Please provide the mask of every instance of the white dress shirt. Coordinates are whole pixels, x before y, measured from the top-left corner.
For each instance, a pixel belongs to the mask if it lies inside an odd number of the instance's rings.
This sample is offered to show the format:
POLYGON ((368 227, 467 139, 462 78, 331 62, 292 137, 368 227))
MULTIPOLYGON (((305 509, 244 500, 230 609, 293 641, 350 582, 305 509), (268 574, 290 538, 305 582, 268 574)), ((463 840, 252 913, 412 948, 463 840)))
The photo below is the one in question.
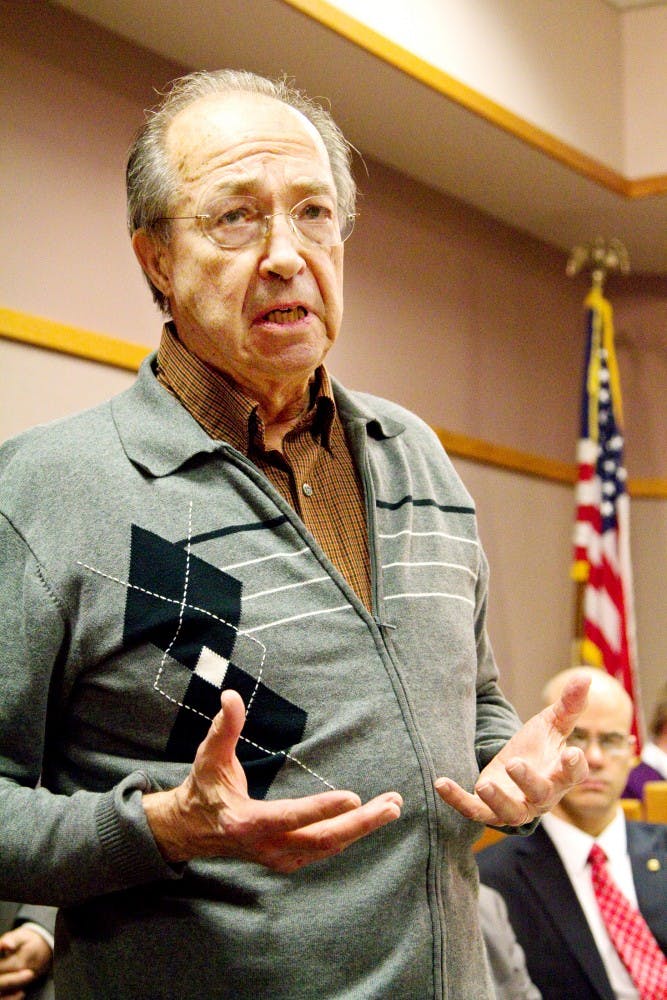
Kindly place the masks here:
POLYGON ((594 838, 571 824, 551 814, 543 816, 542 825, 553 843, 571 882, 587 921, 617 1000, 638 1000, 639 995, 608 934, 597 904, 592 884, 591 867, 588 863, 588 856, 594 843, 598 843, 607 856, 609 873, 618 887, 636 909, 638 904, 627 847, 626 827, 623 811, 619 805, 616 816, 599 837, 594 838))
POLYGON ((54 938, 53 934, 41 925, 30 921, 25 921, 20 926, 31 929, 36 933, 42 937, 49 946, 52 952, 54 951, 54 938))

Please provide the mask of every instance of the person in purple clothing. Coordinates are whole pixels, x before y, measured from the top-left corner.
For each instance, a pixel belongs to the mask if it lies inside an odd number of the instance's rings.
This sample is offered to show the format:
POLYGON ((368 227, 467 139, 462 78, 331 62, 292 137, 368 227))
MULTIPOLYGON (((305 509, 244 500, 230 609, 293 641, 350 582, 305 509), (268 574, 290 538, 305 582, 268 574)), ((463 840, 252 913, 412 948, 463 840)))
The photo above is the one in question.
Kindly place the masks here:
POLYGON ((649 728, 652 740, 646 742, 641 754, 640 761, 630 774, 623 794, 624 798, 643 799, 643 787, 646 782, 667 780, 667 683, 661 690, 654 708, 649 728))

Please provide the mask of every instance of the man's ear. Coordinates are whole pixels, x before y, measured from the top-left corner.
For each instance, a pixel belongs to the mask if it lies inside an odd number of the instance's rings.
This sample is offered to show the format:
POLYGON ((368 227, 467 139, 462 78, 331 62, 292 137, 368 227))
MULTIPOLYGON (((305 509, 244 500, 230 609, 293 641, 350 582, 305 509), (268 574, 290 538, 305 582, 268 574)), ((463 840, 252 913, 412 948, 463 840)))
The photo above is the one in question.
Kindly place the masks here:
POLYGON ((132 246, 140 265, 153 284, 168 299, 171 285, 167 265, 167 254, 165 245, 154 235, 149 233, 144 229, 137 229, 132 237, 132 246))

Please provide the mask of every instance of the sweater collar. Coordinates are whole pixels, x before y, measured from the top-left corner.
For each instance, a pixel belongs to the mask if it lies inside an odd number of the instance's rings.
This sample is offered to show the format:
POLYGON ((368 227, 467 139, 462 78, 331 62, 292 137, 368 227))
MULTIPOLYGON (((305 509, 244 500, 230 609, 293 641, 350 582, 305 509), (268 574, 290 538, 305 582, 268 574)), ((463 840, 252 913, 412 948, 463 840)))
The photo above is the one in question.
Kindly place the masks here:
MULTIPOLYGON (((365 393, 349 391, 331 376, 331 384, 337 409, 343 424, 353 424, 365 426, 368 436, 377 440, 387 440, 398 436, 404 432, 405 424, 387 414, 378 415, 376 406, 377 398, 365 393)), ((395 409, 399 417, 399 408, 393 404, 383 400, 382 404, 384 409, 395 409)))
POLYGON ((210 455, 224 448, 224 443, 211 438, 173 395, 159 384, 155 375, 156 352, 152 352, 142 363, 135 383, 125 392, 114 398, 111 403, 113 419, 123 448, 129 460, 145 472, 156 478, 171 474, 198 455, 210 455))
MULTIPOLYGON (((226 451, 230 444, 212 439, 174 396, 158 383, 155 373, 156 352, 152 352, 141 364, 137 378, 132 386, 111 401, 112 416, 123 448, 129 460, 146 473, 157 478, 169 475, 199 456, 208 456, 226 451)), ((402 433, 405 428, 403 424, 387 415, 379 417, 373 409, 372 397, 347 390, 331 377, 332 390, 342 422, 365 426, 368 436, 377 440, 391 439, 402 433)))

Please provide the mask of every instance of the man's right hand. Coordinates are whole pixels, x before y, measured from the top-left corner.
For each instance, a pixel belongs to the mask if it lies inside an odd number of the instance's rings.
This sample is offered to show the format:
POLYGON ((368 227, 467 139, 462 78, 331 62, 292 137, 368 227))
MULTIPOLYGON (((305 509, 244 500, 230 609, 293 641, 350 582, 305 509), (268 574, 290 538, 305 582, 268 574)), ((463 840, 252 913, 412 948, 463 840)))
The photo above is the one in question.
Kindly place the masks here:
POLYGON ((298 799, 264 801, 250 798, 244 772, 236 754, 236 748, 245 720, 245 709, 240 695, 231 689, 222 693, 220 711, 213 720, 207 736, 199 746, 190 774, 183 783, 172 790, 146 794, 143 800, 147 819, 161 853, 168 862, 182 862, 198 857, 232 857, 258 863, 278 872, 289 873, 309 864, 340 853, 351 844, 401 816, 402 797, 396 792, 387 792, 363 804, 357 795, 348 791, 330 791, 298 799))
POLYGON ((27 925, 21 925, 0 936, 0 996, 5 1000, 24 1000, 26 990, 37 979, 47 974, 51 968, 52 954, 51 947, 41 935, 27 925))

